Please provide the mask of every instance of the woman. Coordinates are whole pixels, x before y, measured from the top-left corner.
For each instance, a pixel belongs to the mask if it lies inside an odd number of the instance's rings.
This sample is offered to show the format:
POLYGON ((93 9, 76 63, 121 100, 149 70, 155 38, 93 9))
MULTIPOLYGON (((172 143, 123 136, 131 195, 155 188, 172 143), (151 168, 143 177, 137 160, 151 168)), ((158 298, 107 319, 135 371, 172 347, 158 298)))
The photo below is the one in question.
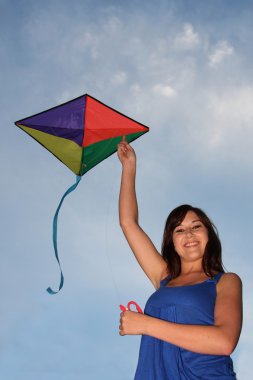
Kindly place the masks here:
POLYGON ((157 290, 148 300, 144 314, 140 314, 129 310, 121 313, 120 326, 120 335, 142 335, 138 365, 135 376, 135 380, 163 380, 172 379, 193 380, 198 379, 207 380, 212 379, 227 380, 236 379, 230 355, 236 346, 240 334, 242 322, 242 288, 240 279, 235 273, 224 273, 221 258, 221 245, 214 226, 203 211, 188 205, 181 206, 172 211, 166 222, 162 247, 162 255, 158 252, 152 242, 138 224, 138 209, 135 191, 136 159, 134 149, 123 139, 118 148, 118 156, 122 164, 122 175, 119 202, 119 210, 120 224, 126 238, 140 265, 154 286, 157 290))

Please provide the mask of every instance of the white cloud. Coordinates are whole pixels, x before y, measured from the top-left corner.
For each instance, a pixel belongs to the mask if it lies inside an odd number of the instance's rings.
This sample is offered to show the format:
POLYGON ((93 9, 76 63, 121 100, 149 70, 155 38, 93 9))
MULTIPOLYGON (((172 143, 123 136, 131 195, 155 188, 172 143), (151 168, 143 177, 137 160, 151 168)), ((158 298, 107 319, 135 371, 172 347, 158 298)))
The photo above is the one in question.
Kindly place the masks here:
POLYGON ((134 84, 130 87, 132 88, 130 88, 133 94, 136 95, 140 94, 141 90, 141 88, 139 84, 137 83, 134 84))
POLYGON ((200 38, 197 32, 194 31, 194 28, 192 24, 188 23, 186 23, 183 28, 183 31, 179 34, 177 36, 175 40, 175 46, 182 49, 190 50, 196 48, 200 43, 200 38))
POLYGON ((180 109, 184 110, 180 116, 175 116, 181 131, 181 142, 186 151, 191 150, 192 159, 201 159, 205 165, 212 162, 212 166, 216 165, 220 168, 224 165, 230 164, 230 168, 233 162, 234 168, 241 167, 245 170, 249 170, 252 165, 253 155, 252 147, 253 135, 253 110, 252 106, 253 100, 253 86, 249 86, 243 85, 239 87, 226 85, 223 89, 216 87, 212 89, 208 86, 195 94, 191 86, 190 90, 192 94, 192 98, 183 98, 183 96, 178 97, 181 103, 176 102, 175 111, 179 113, 180 109), (190 137, 191 145, 186 137, 190 137), (198 149, 194 149, 197 145, 198 149))
POLYGON ((212 137, 210 140, 211 146, 222 145, 233 140, 234 143, 253 138, 252 134, 253 116, 253 110, 252 106, 253 102, 253 87, 246 86, 244 87, 225 89, 227 90, 220 94, 211 94, 209 97, 209 104, 210 120, 212 124, 212 137))
POLYGON ((87 51, 89 52, 92 58, 92 59, 96 60, 97 59, 99 55, 97 47, 98 43, 98 39, 97 39, 96 35, 93 34, 87 31, 86 31, 82 33, 81 33, 80 37, 76 37, 73 43, 71 42, 73 41, 67 41, 70 47, 72 43, 72 49, 78 54, 83 53, 87 51))
POLYGON ((125 84, 127 80, 127 76, 126 72, 122 71, 118 71, 120 72, 115 73, 112 78, 112 84, 116 85, 120 85, 125 84))
POLYGON ((176 90, 169 85, 161 84, 157 84, 152 87, 152 91, 157 94, 161 95, 165 97, 174 97, 176 94, 176 90))
POLYGON ((115 33, 119 33, 122 26, 122 22, 117 16, 113 15, 114 16, 109 17, 103 26, 105 32, 113 35, 115 33))
POLYGON ((215 67, 223 61, 226 57, 230 56, 234 53, 234 49, 227 41, 223 40, 222 40, 218 42, 212 52, 209 56, 209 64, 211 67, 215 67))

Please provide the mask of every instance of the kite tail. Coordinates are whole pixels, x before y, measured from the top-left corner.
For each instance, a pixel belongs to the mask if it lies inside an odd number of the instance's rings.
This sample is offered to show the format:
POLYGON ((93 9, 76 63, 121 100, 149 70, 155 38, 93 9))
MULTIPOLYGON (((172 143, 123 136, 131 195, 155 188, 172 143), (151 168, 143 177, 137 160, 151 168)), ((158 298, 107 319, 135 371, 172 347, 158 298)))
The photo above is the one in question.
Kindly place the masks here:
POLYGON ((64 194, 58 206, 54 216, 53 223, 53 241, 55 256, 58 262, 61 274, 61 276, 59 288, 57 291, 53 291, 51 287, 47 287, 47 292, 52 295, 56 294, 60 291, 63 286, 64 281, 64 277, 62 272, 61 265, 59 260, 57 244, 57 227, 58 217, 59 211, 66 196, 70 193, 75 190, 79 183, 81 179, 81 176, 76 176, 76 183, 71 186, 64 194))

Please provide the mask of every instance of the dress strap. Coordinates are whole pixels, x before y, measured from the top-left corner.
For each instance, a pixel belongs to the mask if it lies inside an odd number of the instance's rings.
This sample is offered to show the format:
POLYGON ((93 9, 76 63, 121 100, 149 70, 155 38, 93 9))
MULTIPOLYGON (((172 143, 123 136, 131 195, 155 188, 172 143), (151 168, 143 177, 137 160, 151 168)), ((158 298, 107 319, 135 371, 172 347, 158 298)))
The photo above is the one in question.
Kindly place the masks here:
POLYGON ((167 285, 170 280, 172 276, 170 275, 167 276, 163 279, 160 281, 160 287, 164 287, 167 286, 167 285))
POLYGON ((221 277, 224 273, 222 272, 217 273, 213 278, 212 276, 212 278, 216 284, 218 283, 221 277))

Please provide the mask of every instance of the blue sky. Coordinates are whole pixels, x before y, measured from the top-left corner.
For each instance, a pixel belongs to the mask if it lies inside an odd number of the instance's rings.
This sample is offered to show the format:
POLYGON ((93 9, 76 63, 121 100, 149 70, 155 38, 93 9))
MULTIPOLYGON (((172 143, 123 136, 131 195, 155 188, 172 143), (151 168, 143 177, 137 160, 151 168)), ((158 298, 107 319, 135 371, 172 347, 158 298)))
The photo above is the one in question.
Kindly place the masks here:
POLYGON ((118 226, 117 203, 120 178, 120 167, 116 156, 112 156, 84 176, 78 188, 65 202, 59 218, 59 250, 66 283, 60 294, 50 297, 45 290, 48 286, 57 287, 60 272, 54 259, 51 237, 52 219, 61 195, 76 180, 71 172, 38 144, 13 125, 15 121, 87 93, 150 127, 150 133, 133 143, 138 155, 138 171, 137 186, 141 224, 159 249, 165 220, 170 210, 180 204, 189 203, 203 208, 217 225, 223 245, 223 259, 227 270, 238 273, 244 282, 244 325, 240 342, 233 356, 236 371, 240 380, 248 380, 252 374, 251 355, 253 348, 252 310, 252 198, 253 190, 252 171, 253 117, 252 26, 253 6, 251 1, 218 0, 208 1, 87 1, 8 1, 0 0, 1 147, 0 151, 1 181, 1 256, 0 279, 1 305, 0 342, 0 378, 11 380, 94 380, 98 378, 128 380, 133 378, 139 349, 139 337, 118 337, 119 304, 135 299, 143 306, 153 289, 135 262, 118 226))

